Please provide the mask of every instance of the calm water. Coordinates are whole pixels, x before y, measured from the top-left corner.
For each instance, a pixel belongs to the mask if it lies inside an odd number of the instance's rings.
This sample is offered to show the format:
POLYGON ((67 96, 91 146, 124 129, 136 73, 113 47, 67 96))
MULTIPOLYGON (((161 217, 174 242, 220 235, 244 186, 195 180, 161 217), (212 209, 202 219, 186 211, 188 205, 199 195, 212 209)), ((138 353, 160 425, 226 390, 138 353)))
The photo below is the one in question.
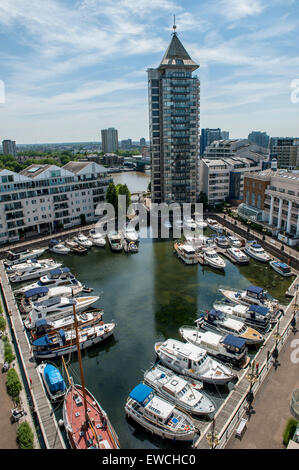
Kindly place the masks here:
POLYGON ((127 184, 128 188, 132 192, 146 191, 150 180, 150 172, 148 171, 142 172, 133 171, 129 172, 124 172, 120 173, 112 174, 113 180, 115 184, 127 184))
MULTIPOLYGON (((173 241, 154 240, 141 238, 138 254, 112 253, 108 244, 104 249, 93 246, 85 256, 74 255, 62 256, 51 254, 69 267, 82 283, 95 289, 93 294, 101 294, 101 299, 93 306, 104 307, 104 321, 116 320, 117 326, 114 336, 101 345, 82 353, 86 386, 94 394, 108 414, 119 436, 121 447, 129 449, 172 447, 170 443, 148 433, 125 417, 124 406, 127 396, 134 386, 142 380, 144 371, 155 361, 154 343, 170 337, 180 339, 177 329, 184 324, 192 324, 200 312, 212 307, 214 301, 222 298, 217 289, 221 286, 245 288, 252 283, 264 287, 283 303, 287 303, 284 293, 292 281, 279 277, 270 267, 253 260, 249 266, 238 266, 228 262, 224 273, 217 272, 208 267, 194 266, 185 266, 173 253, 173 241)), ((211 386, 205 390, 219 406, 229 391, 226 387, 217 388, 211 386)), ((70 359, 69 370, 75 381, 79 381, 79 370, 76 356, 70 359)), ((131 182, 138 176, 134 174, 118 175, 122 178, 129 176, 131 182)), ((145 183, 142 189, 148 185, 143 175, 140 186, 145 183)), ((59 419, 61 411, 56 412, 59 419)), ((179 444, 185 448, 187 444, 179 444)))

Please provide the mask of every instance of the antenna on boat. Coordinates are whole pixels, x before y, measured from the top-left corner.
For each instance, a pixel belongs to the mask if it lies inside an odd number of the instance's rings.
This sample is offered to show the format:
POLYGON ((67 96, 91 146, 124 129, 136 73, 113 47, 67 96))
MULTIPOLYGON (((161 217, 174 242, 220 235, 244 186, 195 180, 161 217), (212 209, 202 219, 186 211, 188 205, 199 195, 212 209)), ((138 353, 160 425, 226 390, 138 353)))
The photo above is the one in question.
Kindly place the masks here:
POLYGON ((87 405, 86 394, 84 376, 83 371, 81 354, 79 338, 78 327, 77 314, 76 316, 75 304, 73 304, 74 324, 76 332, 76 343, 80 370, 81 386, 82 386, 83 398, 85 413, 86 423, 89 422, 89 418, 87 409, 87 405))

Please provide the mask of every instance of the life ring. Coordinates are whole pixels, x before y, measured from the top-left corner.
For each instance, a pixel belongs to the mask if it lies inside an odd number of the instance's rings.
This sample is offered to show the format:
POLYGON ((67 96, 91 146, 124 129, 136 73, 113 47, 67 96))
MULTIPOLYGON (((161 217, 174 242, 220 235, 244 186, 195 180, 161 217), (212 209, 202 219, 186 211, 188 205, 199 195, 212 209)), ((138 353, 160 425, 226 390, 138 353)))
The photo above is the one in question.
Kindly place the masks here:
POLYGON ((184 428, 184 430, 189 431, 190 430, 190 426, 186 425, 184 428))

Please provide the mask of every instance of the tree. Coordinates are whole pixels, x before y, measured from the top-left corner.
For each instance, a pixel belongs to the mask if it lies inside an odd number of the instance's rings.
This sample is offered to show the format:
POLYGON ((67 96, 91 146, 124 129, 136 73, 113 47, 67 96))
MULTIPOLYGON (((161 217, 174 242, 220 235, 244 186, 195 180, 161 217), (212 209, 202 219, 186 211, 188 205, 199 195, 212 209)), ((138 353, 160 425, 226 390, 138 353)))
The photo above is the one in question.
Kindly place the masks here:
POLYGON ((120 207, 120 210, 123 215, 127 213, 127 209, 131 203, 131 194, 126 184, 119 184, 116 186, 116 190, 117 196, 122 195, 124 195, 126 198, 125 206, 124 207, 120 207))
POLYGON ((19 448, 24 449, 33 449, 34 447, 34 435, 32 430, 28 422, 24 421, 25 422, 22 422, 18 428, 17 435, 17 442, 19 446, 19 448))
POLYGON ((198 198, 198 203, 202 203, 203 205, 203 209, 205 210, 208 204, 208 200, 207 196, 205 192, 201 191, 198 198))
POLYGON ((17 373, 15 369, 14 370, 13 368, 8 371, 7 376, 7 380, 6 385, 8 394, 15 400, 19 398, 19 394, 22 389, 22 385, 20 381, 17 373))
POLYGON ((112 182, 111 182, 108 187, 106 194, 106 202, 110 204, 114 207, 115 211, 116 212, 117 212, 118 204, 117 194, 117 190, 115 184, 112 182))

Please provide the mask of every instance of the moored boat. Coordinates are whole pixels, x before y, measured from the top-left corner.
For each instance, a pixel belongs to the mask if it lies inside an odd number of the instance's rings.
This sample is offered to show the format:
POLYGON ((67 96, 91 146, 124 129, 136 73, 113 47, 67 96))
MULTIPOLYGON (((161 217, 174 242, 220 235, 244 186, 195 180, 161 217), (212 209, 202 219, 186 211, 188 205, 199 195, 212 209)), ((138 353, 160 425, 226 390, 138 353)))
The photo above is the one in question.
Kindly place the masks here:
POLYGON ((70 247, 70 251, 77 254, 86 254, 87 252, 87 248, 78 244, 78 243, 74 241, 74 239, 72 240, 67 240, 65 243, 65 244, 69 249, 70 247))
POLYGON ((130 393, 125 405, 125 411, 127 415, 133 419, 139 424, 149 431, 164 438, 173 439, 181 441, 192 441, 195 436, 195 430, 192 419, 187 415, 168 402, 164 399, 159 397, 151 387, 141 383, 136 386, 130 393))
POLYGON ((231 235, 227 237, 228 242, 230 246, 240 248, 242 246, 242 242, 238 237, 231 235))
MULTIPOLYGON (((32 342, 33 353, 36 359, 49 359, 54 358, 75 352, 77 350, 76 341, 76 332, 74 328, 72 329, 61 329, 47 333, 47 334, 38 338, 32 342)), ((109 338, 113 334, 116 324, 113 322, 105 324, 96 324, 89 326, 84 325, 78 328, 80 351, 91 347, 109 338)))
POLYGON ((62 254, 62 255, 71 253, 70 252, 70 249, 61 242, 58 241, 54 239, 51 239, 49 243, 49 251, 53 252, 57 254, 62 254))
POLYGON ((229 244, 227 239, 228 238, 222 235, 215 238, 215 240, 217 245, 222 248, 226 248, 230 245, 229 244))
POLYGON ((223 335, 208 331, 203 331, 198 327, 184 326, 179 329, 180 336, 186 341, 202 348, 206 350, 209 355, 213 356, 220 361, 229 362, 240 368, 245 368, 248 364, 250 359, 247 353, 246 341, 242 338, 235 336, 231 334, 223 335))
POLYGON ((232 317, 226 313, 222 310, 212 309, 205 314, 201 314, 199 318, 196 322, 201 323, 209 329, 213 330, 218 331, 225 334, 232 334, 239 337, 244 339, 247 345, 260 344, 265 340, 262 334, 253 328, 245 324, 245 318, 238 318, 238 320, 232 317))
POLYGON ((267 291, 260 287, 252 285, 250 285, 247 289, 243 290, 228 289, 220 288, 219 290, 230 302, 246 305, 250 305, 254 304, 267 307, 272 310, 274 309, 276 310, 278 306, 278 301, 275 299, 271 299, 268 295, 267 291))
POLYGON ((89 248, 93 245, 93 244, 92 240, 88 239, 87 235, 86 237, 82 232, 78 232, 80 233, 75 237, 74 236, 74 241, 80 245, 81 246, 88 249, 89 248))
POLYGON ((122 237, 120 232, 110 232, 108 235, 108 241, 110 245, 112 251, 117 252, 121 252, 123 249, 122 237))
POLYGON ((209 228, 214 231, 221 234, 223 233, 223 226, 216 221, 216 220, 208 218, 206 221, 209 228))
POLYGON ((101 247, 105 247, 106 243, 105 236, 95 229, 93 229, 89 231, 89 236, 92 241, 93 245, 101 247))
POLYGON ((177 256, 186 264, 191 265, 197 264, 198 263, 198 259, 194 248, 190 245, 186 243, 175 243, 174 246, 174 251, 177 256))
POLYGON ((264 250, 261 246, 261 245, 255 242, 248 242, 245 246, 244 251, 251 257, 261 262, 268 263, 271 259, 271 258, 264 250))
POLYGON ((46 300, 51 298, 60 296, 63 297, 73 297, 75 294, 73 288, 68 286, 61 286, 49 288, 45 286, 26 290, 20 300, 20 310, 24 313, 29 312, 33 308, 33 304, 41 300, 46 300))
POLYGON ((42 248, 40 249, 31 249, 19 251, 8 251, 7 257, 3 264, 6 266, 12 266, 12 265, 21 263, 29 259, 35 259, 42 255, 46 250, 46 248, 42 248))
POLYGON ((226 384, 235 378, 235 375, 230 368, 208 356, 206 350, 191 343, 184 343, 173 339, 169 339, 163 342, 157 342, 155 345, 155 350, 160 360, 168 367, 178 373, 193 378, 200 380, 207 383, 218 385, 226 384))
POLYGON ((210 266, 214 268, 223 270, 226 266, 226 262, 223 260, 221 256, 219 256, 215 250, 211 248, 204 248, 202 251, 204 261, 210 266))
POLYGON ((66 385, 64 380, 58 368, 51 364, 47 363, 41 363, 37 368, 42 377, 43 382, 51 401, 53 402, 63 399, 66 392, 66 385))
POLYGON ((248 325, 263 331, 265 333, 269 331, 271 327, 271 323, 273 317, 269 309, 265 307, 257 305, 246 305, 234 304, 226 302, 216 302, 212 305, 215 310, 223 312, 230 317, 234 318, 238 320, 242 320, 248 325))
POLYGON ((157 394, 184 410, 195 415, 208 415, 213 413, 216 409, 214 404, 207 396, 202 393, 201 389, 203 385, 198 383, 196 384, 190 380, 183 378, 167 368, 158 363, 156 364, 144 373, 144 381, 157 392, 157 394))
POLYGON ((61 268, 57 268, 50 271, 47 275, 40 277, 39 281, 23 287, 19 289, 14 291, 15 295, 23 294, 26 290, 43 287, 69 286, 73 288, 74 295, 82 291, 82 286, 81 282, 77 280, 68 267, 63 267, 61 268))
POLYGON ((245 254, 243 251, 236 247, 230 247, 228 248, 227 249, 227 253, 239 264, 248 264, 249 262, 249 257, 245 255, 245 254))
MULTIPOLYGON (((16 283, 25 281, 37 278, 56 268, 60 267, 63 263, 57 263, 52 260, 43 260, 39 262, 32 262, 28 261, 28 266, 24 267, 19 267, 21 268, 15 270, 8 275, 10 282, 16 283)), ((16 268, 19 265, 15 265, 16 268)))
POLYGON ((269 264, 275 271, 284 277, 288 277, 293 275, 292 270, 291 272, 291 267, 285 263, 277 262, 279 261, 271 260, 269 264))

